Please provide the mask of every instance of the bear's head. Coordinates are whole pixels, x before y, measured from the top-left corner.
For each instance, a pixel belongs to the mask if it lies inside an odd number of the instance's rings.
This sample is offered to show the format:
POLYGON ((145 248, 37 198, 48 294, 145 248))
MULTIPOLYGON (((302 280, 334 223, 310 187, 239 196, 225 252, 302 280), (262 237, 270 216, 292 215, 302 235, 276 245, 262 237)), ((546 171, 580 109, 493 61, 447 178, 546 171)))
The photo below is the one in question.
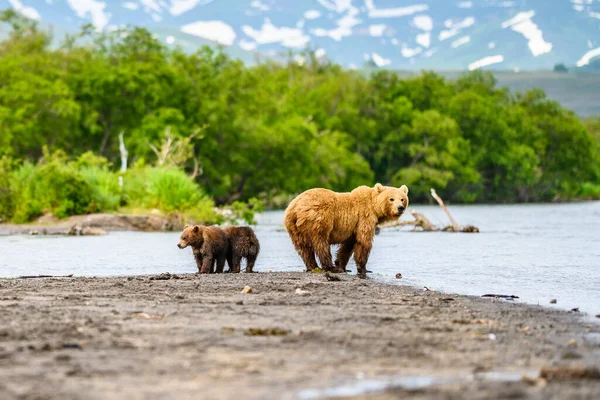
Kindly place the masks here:
POLYGON ((196 247, 201 247, 203 243, 203 227, 198 225, 192 227, 187 225, 184 228, 183 232, 180 237, 180 239, 177 245, 181 250, 189 246, 196 247))
POLYGON ((398 219, 404 212, 407 208, 409 203, 408 194, 408 189, 406 185, 403 185, 399 188, 384 186, 378 183, 374 187, 376 202, 376 209, 379 215, 379 222, 383 222, 398 219))

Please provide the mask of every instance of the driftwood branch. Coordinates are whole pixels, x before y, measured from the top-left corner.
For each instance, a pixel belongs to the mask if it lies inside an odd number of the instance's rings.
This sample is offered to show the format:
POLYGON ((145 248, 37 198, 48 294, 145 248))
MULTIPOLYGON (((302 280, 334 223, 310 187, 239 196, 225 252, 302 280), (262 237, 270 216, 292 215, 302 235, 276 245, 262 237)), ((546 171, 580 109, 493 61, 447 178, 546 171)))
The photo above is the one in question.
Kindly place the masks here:
POLYGON ((26 279, 45 278, 72 278, 74 274, 70 274, 68 275, 57 276, 51 275, 42 275, 24 276, 20 276, 15 279, 26 279))
POLYGON ((453 230, 457 232, 459 231, 459 229, 458 225, 451 215, 449 211, 442 200, 437 194, 433 187, 430 191, 432 196, 438 203, 443 209, 449 218, 452 224, 453 230))
POLYGON ((122 173, 126 172, 128 164, 128 152, 125 145, 124 140, 124 133, 122 130, 119 135, 119 147, 121 158, 121 163, 120 172, 122 173))
MULTIPOLYGON (((451 221, 452 225, 440 228, 429 221, 423 214, 411 209, 410 212, 415 219, 412 221, 402 221, 400 220, 383 224, 379 227, 383 228, 396 227, 409 225, 413 225, 414 227, 413 231, 444 231, 455 232, 474 233, 478 233, 479 229, 473 225, 459 226, 453 218, 441 198, 437 194, 434 189, 431 189, 431 194, 438 203, 444 210, 451 221)), ((379 233, 377 229, 375 233, 379 233)))

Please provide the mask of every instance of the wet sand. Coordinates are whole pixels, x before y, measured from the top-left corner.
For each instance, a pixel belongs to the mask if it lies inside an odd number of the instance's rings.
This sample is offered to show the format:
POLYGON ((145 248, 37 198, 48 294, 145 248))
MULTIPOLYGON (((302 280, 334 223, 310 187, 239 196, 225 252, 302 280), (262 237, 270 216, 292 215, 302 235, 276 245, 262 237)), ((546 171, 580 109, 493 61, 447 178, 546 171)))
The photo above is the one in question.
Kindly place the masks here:
POLYGON ((225 274, 204 276, 180 275, 175 279, 157 280, 151 277, 0 279, 0 391, 2 399, 119 399, 144 398, 271 399, 320 398, 344 394, 351 398, 482 399, 589 399, 600 398, 600 379, 575 378, 522 381, 522 374, 535 379, 544 367, 600 366, 600 327, 575 313, 493 299, 453 295, 357 279, 351 275, 339 276, 342 281, 328 281, 323 274, 291 273, 225 274), (246 285, 252 287, 252 293, 240 293, 246 285))

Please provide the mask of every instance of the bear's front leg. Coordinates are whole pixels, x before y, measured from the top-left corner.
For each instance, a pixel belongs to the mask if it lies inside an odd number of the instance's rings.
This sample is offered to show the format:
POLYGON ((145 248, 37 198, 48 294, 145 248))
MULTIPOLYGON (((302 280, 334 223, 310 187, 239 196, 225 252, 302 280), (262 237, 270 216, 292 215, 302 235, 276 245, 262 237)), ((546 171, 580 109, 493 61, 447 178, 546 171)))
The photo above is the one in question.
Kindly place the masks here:
POLYGON ((208 274, 214 271, 212 271, 212 270, 214 262, 214 258, 212 255, 208 256, 208 255, 203 257, 202 264, 200 271, 201 274, 208 274))
POLYGON ((202 254, 199 252, 193 251, 195 261, 198 269, 198 273, 201 273, 202 268, 203 260, 202 254))
POLYGON ((366 279, 366 266, 369 256, 371 249, 371 243, 367 244, 358 242, 360 243, 356 243, 354 250, 354 257, 357 267, 357 276, 362 279, 366 279))

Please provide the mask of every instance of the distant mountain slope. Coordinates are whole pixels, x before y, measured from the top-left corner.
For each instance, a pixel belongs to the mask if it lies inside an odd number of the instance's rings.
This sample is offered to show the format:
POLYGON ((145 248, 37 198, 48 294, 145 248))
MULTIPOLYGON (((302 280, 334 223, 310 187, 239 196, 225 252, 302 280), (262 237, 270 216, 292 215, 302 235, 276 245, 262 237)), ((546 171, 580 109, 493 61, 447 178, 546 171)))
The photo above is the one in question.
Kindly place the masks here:
POLYGON ((411 1, 377 0, 66 0, 0 0, 0 7, 12 7, 22 14, 70 31, 78 29, 81 24, 91 22, 100 30, 126 24, 143 26, 153 31, 168 44, 193 48, 204 43, 221 43, 242 58, 250 62, 254 50, 270 56, 286 50, 301 50, 308 47, 347 67, 360 67, 367 62, 378 66, 399 69, 473 69, 492 65, 496 68, 525 70, 550 68, 557 63, 583 66, 600 54, 600 0, 417 0, 411 1))

